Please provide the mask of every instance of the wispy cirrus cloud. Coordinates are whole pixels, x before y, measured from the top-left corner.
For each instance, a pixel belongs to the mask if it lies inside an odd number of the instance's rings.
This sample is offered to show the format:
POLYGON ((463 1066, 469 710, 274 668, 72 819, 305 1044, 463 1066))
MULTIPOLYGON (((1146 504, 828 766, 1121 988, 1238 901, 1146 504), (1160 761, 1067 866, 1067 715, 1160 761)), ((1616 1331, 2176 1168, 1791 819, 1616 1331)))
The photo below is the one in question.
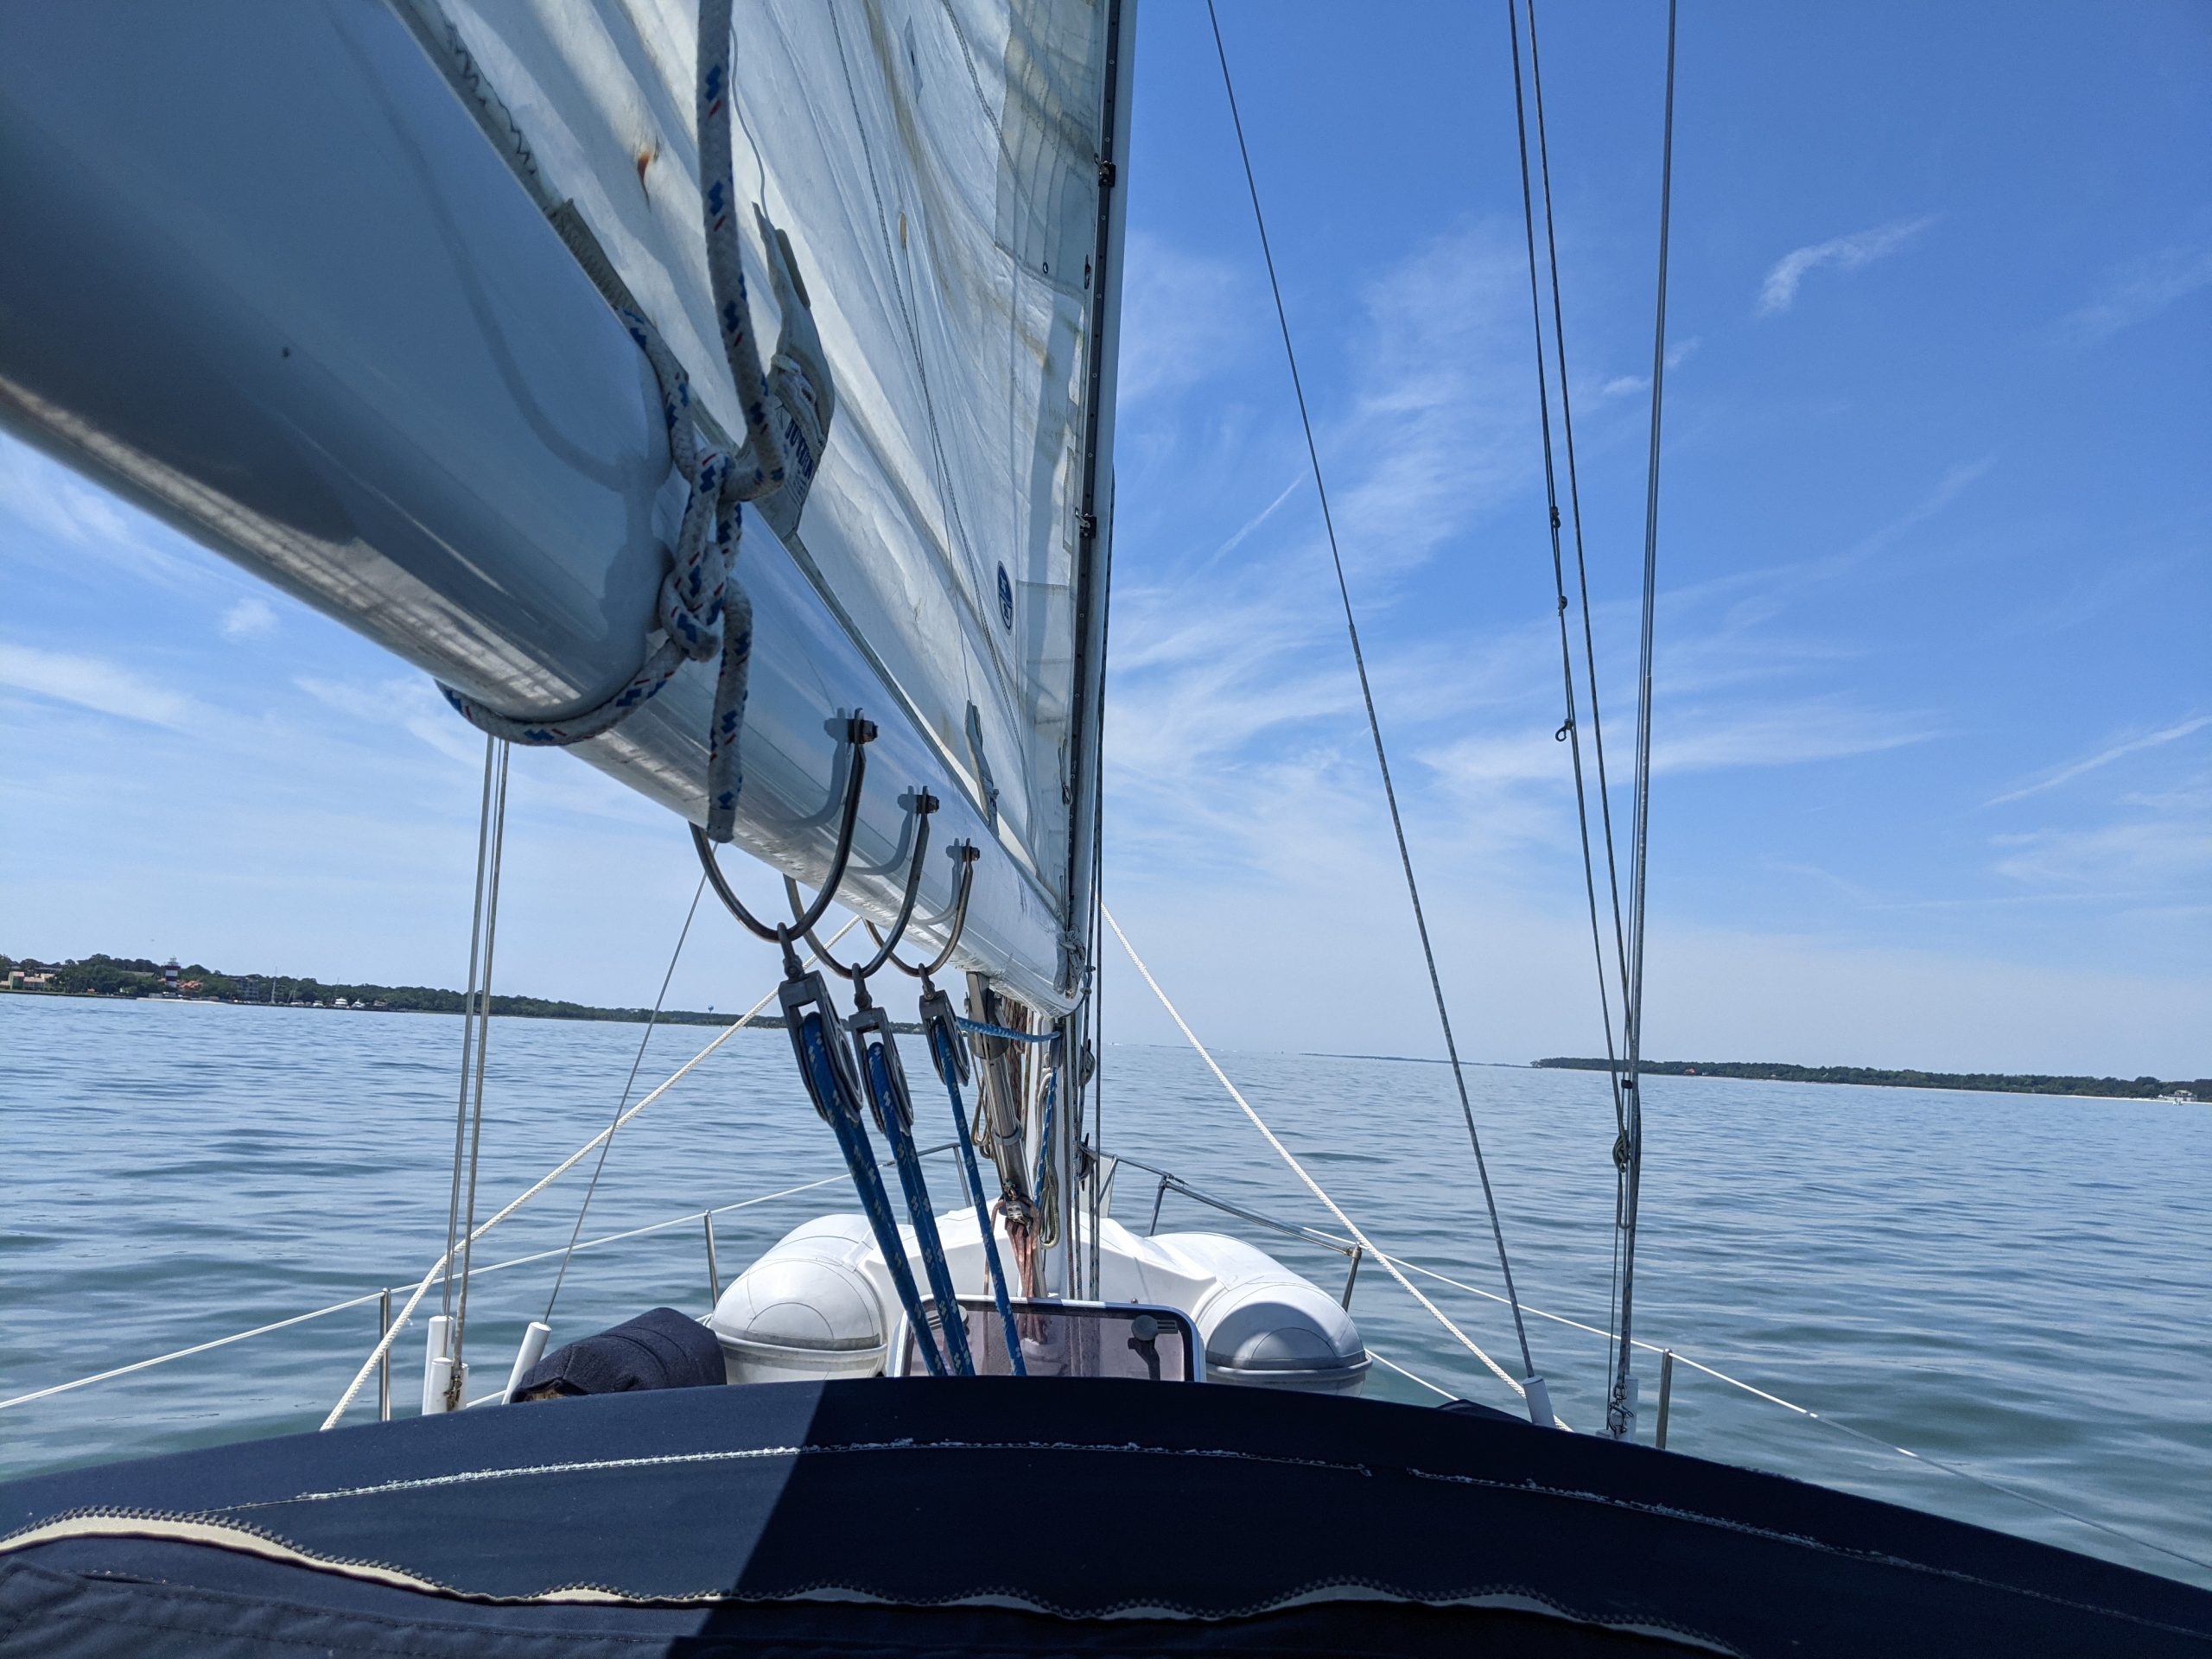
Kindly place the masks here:
POLYGON ((1188 387, 1214 371, 1244 343, 1254 298, 1236 269, 1225 261, 1188 252, 1141 232, 1131 237, 1128 255, 1122 338, 1116 372, 1116 403, 1126 408, 1188 387))
POLYGON ((2122 738, 2081 759, 2064 765, 2032 781, 1994 797, 1984 804, 1993 806, 2022 799, 2060 786, 2128 756, 2182 740, 2212 725, 2212 715, 2187 719, 2168 727, 2122 738))
POLYGON ((1937 221, 1937 215, 1897 220, 1792 250, 1770 268, 1761 287, 1756 309, 1761 317, 1778 315, 1792 308, 1806 276, 1824 266, 1843 270, 1857 270, 1902 250, 1937 221))
POLYGON ((444 757, 465 764, 480 764, 484 747, 457 718, 432 684, 423 677, 406 675, 373 681, 341 680, 314 676, 295 676, 294 686, 326 709, 368 724, 402 728, 444 757))
POLYGON ((2075 830, 2050 830, 1997 838, 1996 845, 2005 850, 1994 867, 1998 874, 2033 887, 2094 887, 2119 892, 2169 893, 2176 883, 2212 873, 2212 837, 2202 817, 2192 819, 2149 819, 2075 830))
POLYGON ((0 645, 0 684, 108 715, 180 729, 196 722, 207 709, 187 693, 154 682, 125 665, 101 657, 11 645, 0 645))
MULTIPOLYGON (((1594 401, 1601 404, 1634 394, 1649 393, 1652 380, 1649 374, 1616 374, 1601 378, 1588 396, 1594 401)), ((1702 343, 1701 337, 1693 335, 1679 341, 1668 349, 1664 360, 1667 370, 1675 370, 1696 353, 1702 343)))
MULTIPOLYGON (((1128 848, 1147 845, 1211 866, 1227 860, 1255 871, 1352 855, 1341 831, 1373 805, 1372 765, 1303 441, 1294 419, 1270 397, 1262 423, 1232 404, 1204 446, 1178 445, 1172 463, 1189 473, 1188 498, 1243 502, 1212 541, 1117 573, 1108 754, 1128 848), (1268 802, 1265 823, 1250 809, 1268 802)), ((1434 238, 1365 284, 1344 348, 1343 382, 1325 359, 1303 365, 1343 555, 1363 624, 1385 625, 1416 572, 1519 486, 1534 469, 1517 301, 1526 280, 1514 239, 1488 227, 1469 227, 1434 238)), ((1390 682, 1410 653, 1393 649, 1393 663, 1376 662, 1379 696, 1395 705, 1390 682)), ((1464 687, 1465 663, 1431 663, 1433 684, 1464 687)), ((1251 385, 1267 385, 1281 369, 1252 358, 1251 385)), ((1180 518, 1160 532, 1172 542, 1191 535, 1180 518)))
POLYGON ((1358 370, 1350 410, 1323 444, 1324 462, 1333 474, 1331 493, 1348 565, 1370 578, 1368 601, 1380 597, 1373 583, 1405 575, 1508 498, 1534 471, 1533 406, 1523 315, 1512 302, 1526 279, 1523 252, 1493 226, 1477 226, 1440 237, 1381 275, 1363 294, 1363 318, 1349 346, 1358 370))
POLYGON ((2061 333, 2080 344, 2094 344, 2144 321, 2212 284, 2212 245, 2199 244, 2168 247, 2133 262, 2111 273, 2096 296, 2061 320, 2061 333))
POLYGON ((238 642, 266 636, 275 632, 278 620, 275 609, 267 601, 257 596, 251 595, 236 602, 225 612, 219 623, 219 631, 225 639, 238 642))
POLYGON ((1749 712, 1686 711, 1676 734, 1654 743, 1651 764, 1656 773, 1795 766, 1884 752, 1921 743, 1940 734, 1939 726, 1924 715, 1870 709, 1840 695, 1829 695, 1755 705, 1749 712))
MULTIPOLYGON (((410 673, 374 678, 338 678, 313 676, 295 676, 291 684, 315 702, 354 724, 353 740, 375 743, 391 732, 404 732, 442 760, 473 772, 483 764, 484 741, 452 709, 429 678, 410 673)), ((571 755, 551 766, 531 763, 529 793, 537 805, 570 813, 659 827, 665 823, 658 808, 571 755)))
POLYGON ((89 556, 128 566, 133 580, 190 594, 233 583, 192 550, 177 550, 183 538, 38 451, 9 439, 0 439, 0 523, 10 518, 25 534, 10 537, 10 552, 65 568, 89 556))
MULTIPOLYGON (((1501 512, 1526 504, 1538 455, 1526 358, 1524 254, 1511 237, 1476 226, 1436 240, 1380 274, 1363 292, 1364 321, 1348 340, 1349 383, 1330 396, 1325 362, 1306 365, 1309 397, 1401 798, 1420 841, 1483 859, 1548 860, 1574 831, 1568 747, 1554 739, 1561 717, 1558 626, 1539 578, 1541 528, 1529 525, 1523 571, 1501 512), (1464 579, 1435 572, 1435 559, 1469 555, 1505 561, 1466 610, 1464 579)), ((1126 853, 1234 880, 1307 880, 1313 868, 1363 871, 1386 835, 1371 747, 1295 423, 1258 468, 1249 459, 1179 458, 1205 491, 1248 500, 1207 544, 1117 573, 1109 744, 1117 845, 1126 853)), ((1791 620, 1810 581, 1839 560, 1859 560, 1947 506, 1986 470, 1984 461, 1950 469, 1894 523, 1809 573, 1801 562, 1662 594, 1662 725, 1654 768, 1679 774, 1810 766, 1924 743, 1945 729, 1938 716, 1821 683, 1855 653, 1829 632, 1791 620)), ((1632 603, 1599 606, 1607 732, 1622 746, 1633 726, 1632 603)), ((1615 748, 1614 782, 1623 780, 1626 751, 1615 748)))

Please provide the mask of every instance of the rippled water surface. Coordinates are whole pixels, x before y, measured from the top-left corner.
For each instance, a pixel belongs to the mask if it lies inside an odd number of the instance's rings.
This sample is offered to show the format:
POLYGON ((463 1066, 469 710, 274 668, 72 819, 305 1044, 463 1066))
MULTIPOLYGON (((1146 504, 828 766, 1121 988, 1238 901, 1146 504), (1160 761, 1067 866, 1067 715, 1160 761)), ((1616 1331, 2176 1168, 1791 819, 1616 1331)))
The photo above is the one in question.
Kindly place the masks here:
MULTIPOLYGON (((1675 1372, 1670 1445, 1941 1511, 2212 1585, 2211 1572, 1931 1466, 1936 1459, 2180 1553, 2212 1560, 2212 1107, 1719 1080, 1650 1079, 1638 1333, 1833 1421, 1813 1421, 1684 1367, 1675 1372), (1839 1424, 1915 1450, 1918 1463, 1843 1432, 1839 1424)), ((450 1017, 0 996, 0 1400, 417 1279, 442 1246, 461 1026, 450 1017)), ((780 1032, 741 1033, 621 1132, 585 1236, 694 1217, 583 1255, 562 1292, 556 1342, 664 1301, 704 1312, 709 1291, 700 1211, 834 1176, 830 1184, 717 1218, 723 1282, 790 1226, 850 1203, 830 1141, 798 1091, 780 1032)), ((1230 1053, 1225 1067, 1340 1203, 1387 1249, 1489 1291, 1499 1282, 1463 1128, 1442 1067, 1385 1060, 1230 1053)), ((183 1360, 0 1410, 0 1476, 315 1427, 376 1338, 375 1302, 183 1360)), ((1480 1067, 1469 1072, 1522 1298, 1535 1307, 1604 1325, 1611 1246, 1611 1112, 1599 1076, 1480 1067)), ((502 1020, 491 1046, 481 1214, 499 1206, 604 1125, 641 1036, 637 1026, 502 1020)), ((1104 1142, 1249 1207, 1323 1227, 1332 1224, 1185 1050, 1109 1048, 1104 1142)), ((1353 1310, 1372 1349, 1445 1389, 1500 1404, 1510 1397, 1373 1265, 1361 1273, 1353 1310)), ((469 1341, 481 1376, 499 1367, 552 1286, 547 1260, 477 1280, 469 1341)), ((1605 1341, 1535 1316, 1528 1333, 1560 1413, 1580 1428, 1602 1418, 1605 1341)), ((490 1236, 477 1259, 499 1263, 566 1243, 588 1164, 490 1236)), ((1160 1228, 1238 1231, 1335 1289, 1342 1260, 1169 1197, 1160 1228)), ((1501 1359, 1515 1347, 1501 1305, 1432 1285, 1440 1303, 1501 1359)), ((642 1077, 658 1082, 714 1033, 689 1027, 654 1033, 642 1077)), ((1154 1179, 1125 1168, 1115 1212, 1139 1230, 1151 1219, 1154 1179)), ((420 1335, 401 1338, 393 1392, 404 1410, 419 1386, 420 1335)), ((1437 1396, 1378 1366, 1370 1392, 1415 1402, 1437 1396)), ((1643 1365, 1648 1431, 1656 1361, 1643 1365)))

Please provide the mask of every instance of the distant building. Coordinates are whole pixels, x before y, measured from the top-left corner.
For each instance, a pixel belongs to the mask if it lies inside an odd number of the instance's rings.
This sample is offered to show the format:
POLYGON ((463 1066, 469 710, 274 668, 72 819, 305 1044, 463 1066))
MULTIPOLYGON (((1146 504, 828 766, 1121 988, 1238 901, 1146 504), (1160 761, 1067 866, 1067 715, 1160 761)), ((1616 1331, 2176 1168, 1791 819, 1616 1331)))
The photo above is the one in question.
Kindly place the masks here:
POLYGON ((164 989, 168 995, 174 995, 179 994, 179 977, 181 965, 173 957, 163 966, 162 970, 164 989))

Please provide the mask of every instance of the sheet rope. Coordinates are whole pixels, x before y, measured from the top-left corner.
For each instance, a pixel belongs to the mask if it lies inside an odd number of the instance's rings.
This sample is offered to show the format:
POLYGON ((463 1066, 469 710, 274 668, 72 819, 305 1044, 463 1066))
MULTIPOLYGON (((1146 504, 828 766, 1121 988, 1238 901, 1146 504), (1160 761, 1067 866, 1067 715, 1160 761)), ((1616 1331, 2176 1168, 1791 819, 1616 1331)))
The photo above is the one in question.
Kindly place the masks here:
POLYGON ((955 1128, 961 1166, 977 1219, 980 1241, 993 1298, 1013 1375, 1027 1376, 1027 1368, 1010 1299, 1005 1269, 997 1246, 992 1215, 978 1166, 960 1084, 960 1061, 955 1037, 944 1022, 956 1018, 946 1012, 950 1001, 932 988, 922 1002, 922 1019, 933 1063, 947 1092, 955 1128))
MULTIPOLYGON (((776 999, 779 992, 772 990, 656 1088, 471 1233, 471 1242, 482 1237, 546 1189, 708 1058, 776 999)), ((336 1427, 450 1258, 443 1254, 425 1274, 321 1427, 325 1431, 336 1427)), ((848 920, 825 944, 825 949, 838 943, 858 922, 857 917, 848 920)))
POLYGON ((955 1016, 955 1024, 966 1033, 1038 1046, 1047 1045, 1056 1040, 1060 1033, 1054 1027, 1034 1033, 1017 1030, 1013 1028, 963 1016, 955 1016))
POLYGON ((883 1030, 880 1040, 870 1041, 873 1032, 855 1036, 864 1082, 886 1140, 890 1146, 938 1316, 936 1326, 952 1375, 974 1376, 976 1370, 964 1320, 944 1252, 925 1176, 912 1135, 911 1097, 889 1030, 883 1030))
POLYGON ((1255 178, 1238 109, 1214 0, 1205 0, 1220 70, 1308 455, 1355 670, 1414 924, 1491 1230, 1526 1379, 1541 1390, 1520 1308, 1497 1206, 1482 1147, 1394 785, 1328 496, 1255 178))
MULTIPOLYGON (((1101 905, 1102 915, 1139 973, 1190 1044, 1231 1098, 1282 1160, 1347 1231, 1362 1249, 1377 1260, 1400 1285, 1438 1324, 1516 1395, 1525 1398, 1528 1391, 1522 1381, 1515 1378, 1415 1285, 1388 1255, 1380 1250, 1283 1143, 1226 1074, 1166 993, 1107 906, 1101 905)), ((1562 1430, 1571 1427, 1554 1414, 1554 1423, 1562 1430)))

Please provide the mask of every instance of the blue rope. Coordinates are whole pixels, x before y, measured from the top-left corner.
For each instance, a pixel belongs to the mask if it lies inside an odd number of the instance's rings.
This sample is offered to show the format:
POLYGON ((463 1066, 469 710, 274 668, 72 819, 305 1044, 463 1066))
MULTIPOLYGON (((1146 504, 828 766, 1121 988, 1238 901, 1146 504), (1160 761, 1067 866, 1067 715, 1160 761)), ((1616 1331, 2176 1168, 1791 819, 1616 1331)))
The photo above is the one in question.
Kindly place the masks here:
POLYGON ((1012 1309, 1005 1273, 996 1244, 990 1213, 969 1131, 967 1115, 959 1088, 957 1057, 947 1047, 952 1039, 934 1025, 929 1033, 932 1058, 947 1088, 967 1183, 974 1203, 995 1302, 1003 1329, 1012 1370, 1016 1376, 1027 1375, 1017 1326, 1012 1309))
POLYGON ((1040 1141, 1037 1167, 1032 1191, 1041 1197, 1046 1188, 1046 1179, 1052 1141, 1058 1071, 1056 1067, 1046 1075, 1043 1096, 1040 1141))
POLYGON ((895 1162, 939 1317, 939 1328, 954 1376, 972 1376, 976 1372, 963 1314, 944 1255, 926 1183, 908 1122, 906 1104, 894 1090, 883 1043, 864 1045, 864 1058, 868 1084, 895 1162))
POLYGON ((858 1104, 847 1095, 827 1047, 821 1014, 804 1013, 798 1035, 813 1092, 823 1103, 849 1167, 864 1211, 913 1331, 927 1369, 933 1376, 945 1375, 944 1363, 921 1306, 921 1300, 866 1131, 859 1120, 858 1104))
POLYGON ((973 1034, 1034 1045, 1049 1044, 1058 1035, 1058 1031, 1050 1029, 1041 1033, 1028 1033, 964 1017, 956 1017, 956 1022, 963 1031, 973 1034))

